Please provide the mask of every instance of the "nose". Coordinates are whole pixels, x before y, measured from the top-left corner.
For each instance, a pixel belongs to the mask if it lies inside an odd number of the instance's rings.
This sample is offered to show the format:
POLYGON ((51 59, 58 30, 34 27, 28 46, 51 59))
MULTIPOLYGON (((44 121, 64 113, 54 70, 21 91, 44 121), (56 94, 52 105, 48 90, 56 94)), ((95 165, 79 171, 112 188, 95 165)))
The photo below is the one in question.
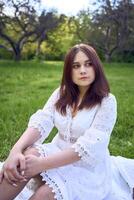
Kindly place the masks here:
POLYGON ((80 74, 85 74, 86 73, 86 69, 84 65, 81 65, 80 70, 80 74))

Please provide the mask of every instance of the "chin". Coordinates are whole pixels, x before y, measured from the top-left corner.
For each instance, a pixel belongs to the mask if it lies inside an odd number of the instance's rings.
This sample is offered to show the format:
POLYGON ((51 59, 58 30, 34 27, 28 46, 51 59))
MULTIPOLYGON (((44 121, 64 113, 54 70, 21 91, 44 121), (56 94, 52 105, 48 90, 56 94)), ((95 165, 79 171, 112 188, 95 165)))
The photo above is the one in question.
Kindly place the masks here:
POLYGON ((82 84, 78 85, 78 87, 89 87, 91 85, 89 84, 82 84))

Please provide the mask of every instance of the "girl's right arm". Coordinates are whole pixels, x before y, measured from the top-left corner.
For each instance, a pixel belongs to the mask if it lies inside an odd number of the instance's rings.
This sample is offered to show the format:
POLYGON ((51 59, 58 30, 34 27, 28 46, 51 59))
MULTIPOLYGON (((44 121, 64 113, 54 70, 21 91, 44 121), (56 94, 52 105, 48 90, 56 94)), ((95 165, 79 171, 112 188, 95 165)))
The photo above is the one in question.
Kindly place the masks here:
POLYGON ((28 127, 17 142, 16 143, 11 150, 9 155, 4 164, 3 169, 0 173, 0 182, 2 181, 3 175, 8 181, 8 182, 12 183, 13 181, 17 181, 23 179, 21 172, 23 172, 25 168, 25 158, 23 154, 23 152, 26 148, 30 146, 36 142, 43 142, 44 140, 49 134, 54 126, 54 109, 55 109, 54 105, 58 97, 59 93, 59 88, 55 90, 48 100, 43 109, 38 110, 37 112, 32 115, 29 121, 28 126, 28 127), (18 172, 18 168, 19 166, 19 170, 18 172))
POLYGON ((2 170, 0 173, 0 183, 2 182, 3 176, 4 176, 7 181, 12 184, 14 184, 14 182, 17 182, 24 179, 23 175, 21 174, 25 169, 25 158, 23 154, 23 152, 26 148, 30 146, 38 140, 40 136, 40 134, 38 130, 34 128, 27 128, 26 130, 20 138, 13 147, 10 152, 8 157, 5 162, 2 170))
POLYGON ((22 152, 28 147, 35 143, 40 137, 40 131, 39 133, 38 129, 30 127, 28 127, 19 139, 15 144, 12 149, 11 152, 22 152))

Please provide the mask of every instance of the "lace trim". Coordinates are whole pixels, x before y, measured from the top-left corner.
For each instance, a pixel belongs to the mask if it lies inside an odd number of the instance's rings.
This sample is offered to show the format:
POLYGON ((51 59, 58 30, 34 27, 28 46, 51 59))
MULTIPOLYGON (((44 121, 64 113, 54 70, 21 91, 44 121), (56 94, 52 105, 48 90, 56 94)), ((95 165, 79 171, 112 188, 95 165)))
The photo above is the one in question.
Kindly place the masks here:
POLYGON ((40 174, 42 177, 42 181, 45 181, 48 186, 52 188, 52 192, 56 195, 54 195, 54 199, 59 200, 64 200, 62 193, 59 186, 58 185, 55 181, 51 179, 51 178, 47 173, 47 172, 44 173, 43 171, 43 175, 41 174, 40 174))
POLYGON ((39 137, 38 142, 43 142, 44 141, 43 136, 45 135, 45 131, 43 127, 42 128, 41 124, 38 124, 34 122, 35 123, 31 123, 27 126, 33 128, 34 128, 38 130, 40 134, 40 139, 39 137))
POLYGON ((36 150, 37 148, 37 150, 40 155, 40 156, 45 157, 46 155, 45 149, 43 148, 42 144, 40 144, 36 143, 31 146, 34 147, 36 150))
MULTIPOLYGON (((57 183, 53 180, 51 178, 46 171, 45 172, 44 171, 42 175, 42 173, 40 174, 42 177, 42 181, 45 181, 48 186, 52 188, 52 192, 55 194, 54 197, 57 200, 62 200, 64 199, 61 191, 60 188, 57 183)), ((28 183, 26 187, 32 191, 35 191, 37 189, 38 185, 37 185, 35 180, 34 179, 33 177, 28 183)), ((47 154, 46 153, 43 147, 42 148, 42 144, 41 144, 36 143, 32 145, 33 147, 37 149, 41 157, 42 155, 43 157, 47 154)))
POLYGON ((76 142, 73 146, 72 144, 72 148, 74 148, 75 152, 78 153, 79 157, 81 157, 82 160, 87 164, 92 166, 93 167, 97 164, 97 160, 95 159, 90 155, 89 154, 81 144, 77 143, 76 142))
POLYGON ((111 128, 106 126, 108 125, 106 124, 107 125, 99 124, 94 124, 93 128, 94 128, 100 131, 105 132, 108 134, 112 133, 111 132, 111 128))

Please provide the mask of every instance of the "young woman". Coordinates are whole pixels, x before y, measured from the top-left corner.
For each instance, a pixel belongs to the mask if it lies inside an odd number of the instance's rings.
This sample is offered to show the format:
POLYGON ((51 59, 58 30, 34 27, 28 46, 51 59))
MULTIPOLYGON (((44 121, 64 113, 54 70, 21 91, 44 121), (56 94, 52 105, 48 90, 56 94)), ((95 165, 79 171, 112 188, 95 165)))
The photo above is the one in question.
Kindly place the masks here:
POLYGON ((134 160, 120 157, 114 157, 110 156, 108 148, 111 133, 116 122, 117 110, 116 99, 110 92, 109 85, 103 71, 102 65, 96 52, 91 46, 84 44, 79 44, 70 49, 65 58, 64 68, 61 86, 54 91, 42 110, 38 110, 35 114, 32 115, 29 121, 28 127, 12 149, 7 159, 3 165, 0 176, 0 200, 10 200, 15 198, 15 200, 55 200, 53 199, 62 200, 132 200, 132 191, 134 184, 134 160), (50 144, 41 144, 49 134, 54 126, 58 129, 58 132, 50 144))

